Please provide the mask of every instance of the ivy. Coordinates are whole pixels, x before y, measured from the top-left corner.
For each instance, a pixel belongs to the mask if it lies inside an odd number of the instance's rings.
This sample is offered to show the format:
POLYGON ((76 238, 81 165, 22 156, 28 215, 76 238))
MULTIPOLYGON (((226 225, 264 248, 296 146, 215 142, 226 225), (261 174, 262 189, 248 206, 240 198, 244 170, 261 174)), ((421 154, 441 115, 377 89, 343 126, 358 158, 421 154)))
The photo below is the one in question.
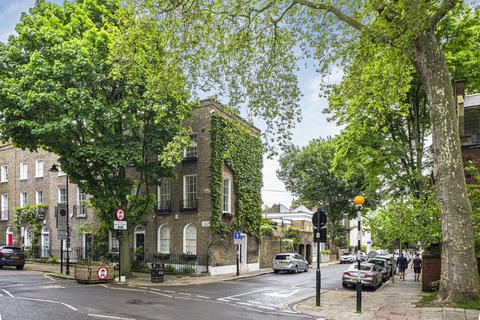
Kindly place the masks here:
POLYGON ((245 125, 234 120, 214 114, 211 121, 211 177, 210 184, 212 204, 211 229, 212 233, 226 234, 231 233, 235 230, 240 230, 252 236, 260 237, 261 215, 261 206, 262 202, 261 195, 262 180, 263 148, 260 137, 254 133, 245 125), (233 188, 235 196, 235 209, 234 220, 230 222, 222 221, 222 198, 224 166, 228 166, 233 173, 233 188))
POLYGON ((19 207, 15 209, 16 213, 15 215, 14 226, 17 234, 20 234, 22 224, 23 225, 27 225, 32 233, 32 247, 38 246, 39 237, 41 233, 42 224, 41 223, 42 219, 39 219, 39 215, 43 212, 43 214, 47 211, 48 206, 44 204, 39 204, 35 205, 27 205, 23 207, 19 207))

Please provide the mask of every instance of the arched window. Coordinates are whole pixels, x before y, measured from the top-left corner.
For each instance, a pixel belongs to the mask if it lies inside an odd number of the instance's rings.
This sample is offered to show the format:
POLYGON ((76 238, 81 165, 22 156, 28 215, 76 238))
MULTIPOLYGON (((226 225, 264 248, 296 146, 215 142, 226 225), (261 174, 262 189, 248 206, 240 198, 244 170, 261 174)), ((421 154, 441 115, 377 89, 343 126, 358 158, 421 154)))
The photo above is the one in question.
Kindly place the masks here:
POLYGON ((161 225, 158 230, 158 252, 160 253, 169 254, 170 252, 170 227, 167 225, 161 225))
POLYGON ((196 254, 197 252, 197 231, 196 227, 192 224, 187 224, 184 229, 183 236, 184 241, 183 242, 183 252, 187 254, 196 254))

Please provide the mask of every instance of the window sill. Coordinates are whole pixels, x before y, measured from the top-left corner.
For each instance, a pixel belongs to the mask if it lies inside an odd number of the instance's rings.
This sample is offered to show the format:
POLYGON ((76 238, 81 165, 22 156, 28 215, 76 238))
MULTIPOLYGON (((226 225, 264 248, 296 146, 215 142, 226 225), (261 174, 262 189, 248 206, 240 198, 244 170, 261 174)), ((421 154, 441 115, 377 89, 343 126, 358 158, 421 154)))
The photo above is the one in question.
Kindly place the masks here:
POLYGON ((35 179, 39 179, 44 178, 44 176, 36 176, 35 179))

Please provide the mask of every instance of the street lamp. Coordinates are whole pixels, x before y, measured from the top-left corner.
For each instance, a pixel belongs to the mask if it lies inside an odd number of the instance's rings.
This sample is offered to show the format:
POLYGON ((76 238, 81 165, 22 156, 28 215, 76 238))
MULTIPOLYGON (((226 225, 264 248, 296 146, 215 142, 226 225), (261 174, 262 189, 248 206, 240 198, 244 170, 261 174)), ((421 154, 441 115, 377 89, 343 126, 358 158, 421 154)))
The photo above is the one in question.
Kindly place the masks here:
MULTIPOLYGON (((69 258, 70 240, 69 219, 69 179, 67 174, 66 177, 66 230, 67 228, 66 235, 66 250, 67 248, 66 257, 66 270, 65 274, 68 275, 70 274, 69 267, 69 258)), ((49 170, 51 172, 59 172, 59 165, 58 165, 54 163, 49 170)), ((63 238, 61 241, 61 251, 62 259, 63 257, 63 238)), ((63 264, 61 264, 62 270, 63 268, 63 264)))
POLYGON ((357 299, 356 304, 356 311, 360 313, 361 311, 362 295, 361 272, 361 240, 362 236, 361 231, 361 209, 365 201, 364 196, 356 196, 354 199, 354 203, 357 208, 357 212, 358 232, 357 230, 358 238, 357 254, 358 270, 358 276, 356 286, 357 299))

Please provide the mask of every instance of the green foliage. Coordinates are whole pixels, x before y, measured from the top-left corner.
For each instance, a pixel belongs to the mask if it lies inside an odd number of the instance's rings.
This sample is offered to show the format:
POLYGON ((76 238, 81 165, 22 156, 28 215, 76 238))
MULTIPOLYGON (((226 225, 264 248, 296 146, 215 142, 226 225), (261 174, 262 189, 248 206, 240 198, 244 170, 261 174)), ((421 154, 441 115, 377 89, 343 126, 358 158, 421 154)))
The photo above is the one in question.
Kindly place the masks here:
POLYGON ((211 172, 210 185, 212 204, 211 231, 226 234, 238 229, 256 237, 260 237, 260 227, 262 222, 261 211, 262 162, 263 148, 260 138, 245 125, 234 120, 214 114, 211 121, 211 161, 210 166, 211 172), (230 224, 222 222, 222 191, 225 165, 233 172, 233 188, 235 196, 235 208, 234 221, 230 224))
POLYGON ((367 249, 366 245, 361 244, 363 245, 361 245, 361 250, 362 252, 366 252, 367 250, 367 249))
POLYGON ((47 259, 47 263, 54 264, 55 264, 59 261, 58 260, 55 256, 51 256, 47 259))
POLYGON ((17 234, 20 234, 21 226, 26 225, 29 229, 32 234, 32 247, 30 250, 34 247, 38 245, 39 237, 41 233, 42 225, 42 220, 38 219, 39 212, 41 211, 45 212, 48 208, 48 206, 44 204, 39 204, 35 205, 27 205, 23 207, 19 207, 15 209, 15 214, 14 227, 17 234))
POLYGON ((330 255, 331 254, 331 250, 329 249, 324 249, 326 250, 321 250, 320 253, 323 254, 330 255))
POLYGON ((298 247, 298 245, 300 242, 300 229, 296 228, 297 227, 288 226, 282 230, 284 235, 284 239, 290 240, 292 244, 294 249, 298 247))
POLYGON ((11 36, 6 45, 0 45, 0 109, 2 116, 0 131, 3 139, 12 141, 15 146, 33 151, 40 148, 58 155, 63 171, 86 193, 92 195, 91 203, 95 208, 103 231, 110 227, 115 209, 122 205, 126 213, 126 220, 135 225, 145 213, 152 212, 156 184, 159 178, 172 175, 175 165, 181 158, 181 151, 187 140, 187 133, 181 124, 190 114, 192 106, 188 101, 187 84, 181 70, 161 53, 166 49, 167 44, 161 41, 162 31, 135 18, 134 12, 125 8, 118 0, 90 0, 86 1, 66 1, 63 7, 44 1, 38 1, 28 14, 23 14, 20 22, 16 27, 17 35, 11 36), (138 174, 135 179, 127 173, 127 168, 138 174), (148 39, 148 43, 136 43, 137 39, 148 39), (136 195, 130 196, 134 185, 137 189, 136 195))
MULTIPOLYGON (((473 228, 476 253, 476 257, 480 259, 480 185, 476 184, 467 185, 470 200, 472 208, 472 212, 473 228)), ((470 160, 467 165, 466 170, 468 172, 480 183, 480 171, 475 167, 470 160)))
POLYGON ((393 200, 382 208, 372 213, 366 220, 366 224, 374 237, 373 242, 385 248, 390 247, 394 241, 399 241, 402 243, 415 243, 419 240, 425 248, 434 243, 440 243, 442 234, 441 229, 440 210, 433 191, 424 192, 421 198, 398 198, 393 200))

